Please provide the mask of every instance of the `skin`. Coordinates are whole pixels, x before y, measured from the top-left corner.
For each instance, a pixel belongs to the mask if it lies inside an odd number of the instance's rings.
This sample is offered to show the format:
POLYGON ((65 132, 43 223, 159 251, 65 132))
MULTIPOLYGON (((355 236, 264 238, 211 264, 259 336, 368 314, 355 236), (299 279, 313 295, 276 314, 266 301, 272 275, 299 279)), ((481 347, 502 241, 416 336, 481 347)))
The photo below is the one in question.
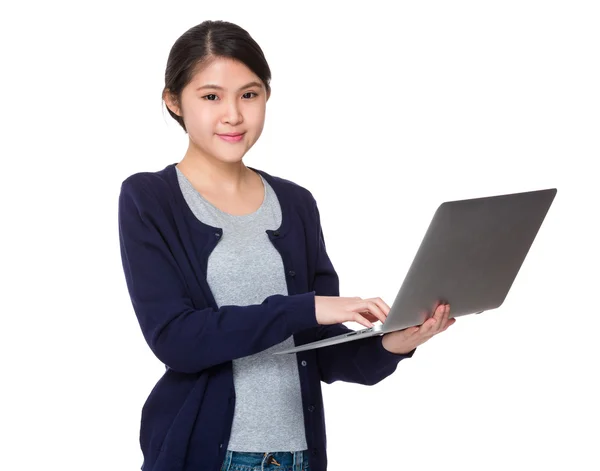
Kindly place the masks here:
MULTIPOLYGON (((254 211, 262 202, 264 188, 260 176, 245 166, 241 159, 261 136, 265 120, 266 104, 270 96, 261 80, 244 64, 233 59, 217 57, 206 63, 195 75, 192 80, 183 90, 179 103, 166 89, 162 97, 170 110, 183 118, 188 133, 189 143, 186 153, 177 166, 197 190, 216 206, 232 214, 244 214, 254 211), (225 141, 217 135, 232 132, 244 133, 242 140, 234 143, 225 141)), ((385 334, 382 340, 384 348, 391 352, 400 354, 409 352, 453 324, 456 319, 449 319, 449 306, 439 305, 433 316, 420 326, 385 334)), ((368 322, 385 321, 390 308, 381 298, 350 298, 353 304, 345 308, 360 313, 368 322)))
MULTIPOLYGON (((408 353, 418 346, 423 344, 434 336, 444 331, 450 326, 454 324, 456 320, 455 318, 449 319, 450 309, 449 305, 440 304, 436 309, 431 317, 420 326, 413 327, 402 330, 384 334, 382 342, 385 349, 391 352, 399 354, 408 353)), ((386 317, 390 307, 386 307, 386 317)))
POLYGON ((197 189, 201 189, 203 194, 216 196, 227 205, 233 207, 234 203, 243 201, 251 194, 255 192, 262 194, 262 182, 257 174, 246 167, 242 160, 247 151, 253 146, 260 136, 264 126, 266 106, 269 96, 263 83, 250 69, 241 62, 226 58, 215 58, 199 71, 188 85, 182 91, 180 104, 166 90, 162 97, 171 111, 183 118, 188 133, 189 143, 188 148, 181 162, 176 165, 197 189), (224 141, 217 134, 239 132, 244 133, 242 141, 233 143, 224 141), (210 84, 219 85, 222 89, 212 87, 197 89, 210 84))

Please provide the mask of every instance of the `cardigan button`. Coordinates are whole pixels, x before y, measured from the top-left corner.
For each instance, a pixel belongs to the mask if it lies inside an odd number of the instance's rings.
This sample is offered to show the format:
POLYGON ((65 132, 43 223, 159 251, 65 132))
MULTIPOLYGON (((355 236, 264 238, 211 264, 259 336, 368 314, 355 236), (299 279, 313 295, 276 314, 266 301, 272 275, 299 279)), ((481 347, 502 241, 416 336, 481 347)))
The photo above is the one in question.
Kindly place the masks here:
POLYGON ((306 366, 307 364, 307 362, 303 360, 301 363, 302 366, 306 366))
POLYGON ((309 412, 313 412, 315 409, 316 408, 312 405, 311 404, 308 408, 309 412))
POLYGON ((290 270, 288 273, 291 277, 295 277, 296 274, 294 270, 290 270))

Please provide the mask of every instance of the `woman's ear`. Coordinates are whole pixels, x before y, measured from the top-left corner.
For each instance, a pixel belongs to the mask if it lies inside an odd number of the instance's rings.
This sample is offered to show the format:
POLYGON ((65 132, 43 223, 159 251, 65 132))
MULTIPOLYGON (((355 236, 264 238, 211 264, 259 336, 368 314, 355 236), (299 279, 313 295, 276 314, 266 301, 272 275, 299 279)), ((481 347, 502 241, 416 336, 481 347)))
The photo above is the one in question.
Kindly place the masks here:
POLYGON ((168 88, 163 93, 163 100, 164 100, 167 107, 174 113, 178 116, 181 116, 181 113, 180 108, 175 97, 173 97, 168 88))

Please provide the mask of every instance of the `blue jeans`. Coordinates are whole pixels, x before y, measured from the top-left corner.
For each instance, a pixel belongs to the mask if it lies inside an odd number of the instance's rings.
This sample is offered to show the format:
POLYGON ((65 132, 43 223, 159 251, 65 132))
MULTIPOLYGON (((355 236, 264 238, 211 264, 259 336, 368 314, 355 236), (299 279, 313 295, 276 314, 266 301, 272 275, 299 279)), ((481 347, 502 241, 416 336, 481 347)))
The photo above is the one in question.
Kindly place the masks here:
POLYGON ((310 471, 308 460, 308 451, 284 452, 271 452, 267 453, 259 452, 240 452, 227 450, 221 471, 310 471))

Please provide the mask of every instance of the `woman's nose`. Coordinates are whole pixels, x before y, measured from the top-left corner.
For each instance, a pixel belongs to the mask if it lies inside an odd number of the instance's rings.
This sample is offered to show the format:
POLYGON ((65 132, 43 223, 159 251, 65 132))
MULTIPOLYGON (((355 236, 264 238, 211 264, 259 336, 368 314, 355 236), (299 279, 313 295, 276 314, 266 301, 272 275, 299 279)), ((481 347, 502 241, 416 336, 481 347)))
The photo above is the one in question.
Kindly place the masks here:
POLYGON ((227 104, 225 112, 223 117, 223 121, 228 123, 234 125, 240 124, 243 120, 243 118, 238 105, 234 102, 230 102, 232 103, 227 104))

